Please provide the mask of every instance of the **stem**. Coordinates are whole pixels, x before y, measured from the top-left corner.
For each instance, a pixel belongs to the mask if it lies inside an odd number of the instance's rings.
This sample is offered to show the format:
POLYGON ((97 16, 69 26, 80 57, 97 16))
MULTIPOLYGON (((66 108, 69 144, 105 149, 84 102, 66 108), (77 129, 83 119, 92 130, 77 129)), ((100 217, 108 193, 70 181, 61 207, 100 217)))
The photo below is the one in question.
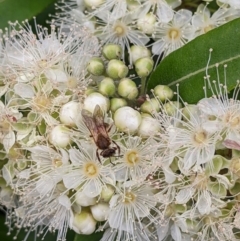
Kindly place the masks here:
POLYGON ((140 96, 145 95, 146 91, 146 77, 142 77, 144 78, 141 78, 141 87, 140 96))

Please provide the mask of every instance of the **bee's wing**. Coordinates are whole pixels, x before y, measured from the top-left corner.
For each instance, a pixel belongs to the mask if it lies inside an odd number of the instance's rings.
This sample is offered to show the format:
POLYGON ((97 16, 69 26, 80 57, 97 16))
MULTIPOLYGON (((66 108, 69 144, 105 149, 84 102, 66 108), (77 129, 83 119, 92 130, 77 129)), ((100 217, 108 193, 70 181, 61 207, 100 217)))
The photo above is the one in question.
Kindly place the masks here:
POLYGON ((97 106, 95 107, 93 115, 94 121, 97 127, 99 132, 106 138, 109 139, 108 133, 106 129, 106 124, 104 122, 104 116, 102 111, 99 105, 95 105, 97 106))
POLYGON ((95 142, 97 142, 98 138, 99 130, 95 122, 95 120, 93 116, 92 117, 92 113, 84 109, 83 109, 81 113, 83 118, 83 121, 89 130, 95 142))

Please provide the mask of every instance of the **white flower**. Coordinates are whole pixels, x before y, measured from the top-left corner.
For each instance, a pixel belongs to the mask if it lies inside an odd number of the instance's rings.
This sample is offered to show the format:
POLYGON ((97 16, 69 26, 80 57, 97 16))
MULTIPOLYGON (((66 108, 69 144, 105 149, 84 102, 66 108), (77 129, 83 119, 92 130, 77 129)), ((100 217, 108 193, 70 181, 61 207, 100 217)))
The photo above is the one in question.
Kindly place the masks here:
POLYGON ((177 148, 176 153, 177 156, 182 156, 182 159, 178 162, 182 169, 187 171, 191 169, 195 165, 197 167, 204 163, 208 162, 213 158, 215 151, 215 147, 217 142, 219 138, 218 132, 213 133, 208 131, 203 128, 204 120, 201 115, 199 110, 196 107, 196 110, 190 112, 190 118, 186 122, 182 123, 183 127, 175 129, 176 130, 176 134, 174 139, 170 140, 171 146, 177 148))
POLYGON ((155 221, 157 219, 152 215, 152 211, 156 212, 156 214, 160 214, 156 207, 156 201, 150 187, 144 183, 140 185, 138 184, 134 184, 131 182, 126 182, 123 186, 123 190, 119 193, 113 196, 110 201, 110 208, 108 222, 110 227, 118 230, 116 231, 120 233, 124 231, 129 232, 130 237, 134 235, 136 229, 140 228, 142 232, 141 233, 148 241, 145 228, 142 222, 143 217, 144 218, 148 219, 150 223, 155 221))
POLYGON ((185 44, 193 37, 194 31, 194 30, 190 24, 191 18, 192 18, 192 14, 189 10, 182 9, 175 13, 173 17, 173 20, 167 23, 160 23, 158 27, 156 27, 155 41, 153 44, 152 48, 152 52, 156 55, 160 55, 164 52, 163 57, 167 56, 169 54, 175 50, 179 48, 185 44))
POLYGON ((237 0, 219 0, 218 2, 227 4, 234 8, 239 9, 240 9, 240 2, 237 0))
POLYGON ((27 190, 29 195, 36 192, 40 194, 42 198, 53 191, 56 186, 62 179, 62 175, 66 172, 66 168, 69 164, 68 159, 68 153, 62 149, 58 152, 51 148, 46 146, 36 146, 26 149, 31 152, 31 157, 29 160, 25 160, 25 162, 31 161, 30 167, 22 171, 18 174, 16 183, 15 188, 21 192, 27 190))
POLYGON ((141 4, 139 7, 139 15, 141 16, 146 14, 152 9, 156 10, 155 11, 155 13, 160 21, 166 23, 172 20, 174 13, 170 5, 164 0, 154 0, 156 1, 148 0, 141 0, 141 4))
POLYGON ((69 150, 70 159, 72 163, 69 167, 67 174, 63 175, 63 180, 64 184, 68 190, 74 189, 78 192, 83 192, 86 196, 90 197, 94 197, 99 196, 101 192, 103 187, 107 184, 115 185, 115 177, 111 169, 112 164, 108 165, 104 165, 100 163, 96 155, 96 147, 88 145, 79 146, 79 150, 73 149, 69 150))
POLYGON ((141 180, 144 180, 153 170, 155 155, 157 150, 156 147, 156 143, 151 139, 144 140, 137 136, 133 137, 132 136, 122 137, 122 140, 118 142, 121 151, 122 157, 121 156, 114 161, 115 165, 111 168, 115 173, 117 181, 125 181, 130 179, 132 180, 141 182, 141 180))
MULTIPOLYGON (((24 26, 12 26, 13 30, 11 35, 5 44, 4 53, 5 64, 7 65, 6 70, 13 71, 13 74, 16 74, 15 71, 22 73, 23 76, 27 76, 32 74, 35 76, 39 76, 43 73, 48 69, 53 67, 65 61, 69 58, 71 54, 75 52, 75 48, 78 46, 82 39, 78 34, 74 35, 72 34, 65 36, 61 29, 56 33, 56 26, 52 25, 51 28, 51 32, 49 35, 47 30, 41 27, 36 24, 36 28, 37 36, 31 31, 31 28, 27 22, 24 26), (15 30, 19 27, 22 29, 19 31, 15 30)), ((30 81, 31 79, 27 80, 30 81)))
POLYGON ((229 20, 237 17, 237 11, 232 8, 220 8, 211 15, 210 11, 207 7, 202 4, 200 4, 196 12, 192 18, 192 24, 196 31, 194 35, 195 38, 199 35, 206 33, 211 30, 229 21, 229 20))

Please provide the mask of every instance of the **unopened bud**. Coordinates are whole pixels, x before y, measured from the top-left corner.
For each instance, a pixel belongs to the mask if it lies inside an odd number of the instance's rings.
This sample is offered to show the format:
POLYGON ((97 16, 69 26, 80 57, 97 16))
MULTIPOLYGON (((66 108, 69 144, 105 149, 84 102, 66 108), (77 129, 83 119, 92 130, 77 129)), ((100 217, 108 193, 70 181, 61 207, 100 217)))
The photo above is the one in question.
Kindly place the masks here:
POLYGON ((86 235, 91 234, 95 231, 96 227, 96 223, 97 223, 95 219, 93 218, 92 214, 86 211, 83 211, 79 214, 75 214, 74 217, 72 227, 75 232, 80 234, 84 234, 86 235))
POLYGON ((115 191, 115 188, 114 190, 113 186, 107 184, 103 186, 100 196, 102 201, 105 202, 109 202, 115 191))
POLYGON ((114 60, 110 60, 107 67, 107 74, 108 74, 110 78, 116 79, 120 79, 126 77, 128 73, 128 68, 123 62, 119 60, 113 59, 114 60))
POLYGON ((137 1, 139 0, 127 0, 127 6, 128 10, 133 11, 137 9, 140 5, 141 4, 137 1))
POLYGON ((121 98, 112 98, 110 101, 110 109, 113 113, 114 112, 118 109, 124 106, 127 106, 127 101, 125 99, 121 98))
POLYGON ((187 121, 188 120, 190 120, 191 116, 198 111, 198 109, 196 105, 191 105, 193 104, 185 106, 182 110, 182 113, 183 119, 187 121))
POLYGON ((50 143, 57 147, 65 148, 66 147, 70 144, 71 144, 70 130, 65 126, 63 125, 58 125, 52 129, 50 133, 49 138, 50 143))
POLYGON ((106 59, 110 60, 114 59, 118 59, 120 58, 122 54, 122 50, 121 46, 114 44, 106 44, 103 48, 102 53, 103 51, 103 55, 106 59))
POLYGON ((81 206, 86 207, 91 205, 95 205, 97 200, 96 198, 86 196, 84 193, 79 191, 79 192, 76 193, 75 198, 76 203, 81 206))
POLYGON ((116 87, 114 82, 113 79, 107 77, 105 78, 100 82, 99 87, 99 92, 104 95, 109 97, 114 95, 116 90, 116 87))
POLYGON ((150 57, 145 57, 138 59, 135 63, 135 69, 139 77, 147 77, 151 72, 153 70, 154 62, 150 57))
POLYGON ((142 46, 135 45, 131 46, 130 50, 130 54, 132 62, 135 63, 138 59, 146 57, 151 57, 151 52, 147 47, 143 46, 142 46))
POLYGON ((176 101, 172 101, 165 103, 163 106, 163 107, 165 111, 169 116, 173 116, 175 113, 177 111, 182 108, 182 104, 180 102, 176 101))
POLYGON ((127 107, 122 107, 117 110, 114 115, 114 122, 117 128, 121 131, 127 133, 133 134, 137 132, 139 127, 141 123, 141 116, 139 112, 130 107, 126 106, 127 107))
POLYGON ((93 216, 96 221, 101 221, 99 222, 107 220, 109 214, 109 210, 110 210, 109 204, 105 203, 99 203, 95 205, 90 207, 91 211, 91 212, 93 216))
POLYGON ((128 78, 124 78, 120 80, 118 88, 118 94, 123 97, 128 99, 131 100, 135 99, 138 95, 138 89, 135 82, 128 78))
POLYGON ((101 58, 97 57, 93 57, 88 63, 88 67, 87 68, 88 72, 92 74, 92 75, 99 76, 103 75, 104 71, 105 71, 105 67, 103 62, 101 58))
POLYGON ((106 1, 104 0, 84 0, 85 5, 87 8, 94 9, 98 7, 106 1))
POLYGON ((143 112, 151 114, 155 113, 160 111, 160 107, 158 101, 154 98, 149 99, 151 100, 147 100, 141 105, 140 110, 143 112))
POLYGON ((78 115, 81 110, 81 106, 80 103, 74 101, 70 101, 62 106, 59 115, 60 121, 64 124, 70 126, 75 126, 76 124, 76 120, 78 115))
POLYGON ((169 86, 163 85, 157 85, 154 89, 154 93, 157 98, 161 101, 163 102, 167 100, 171 100, 172 99, 174 94, 173 90, 168 87, 169 86))
POLYGON ((139 17, 137 23, 138 29, 140 29, 143 33, 148 34, 153 34, 153 33, 155 29, 156 20, 156 16, 152 13, 151 12, 149 13, 144 16, 140 18, 139 17))
POLYGON ((148 115, 142 115, 142 120, 140 125, 138 129, 138 135, 142 137, 143 138, 147 138, 156 134, 160 131, 160 123, 155 119, 148 115))
POLYGON ((102 95, 103 94, 97 93, 95 92, 86 97, 86 99, 84 101, 84 106, 83 108, 93 113, 96 106, 97 105, 99 105, 102 111, 105 113, 108 111, 110 104, 110 103, 109 99, 102 95))

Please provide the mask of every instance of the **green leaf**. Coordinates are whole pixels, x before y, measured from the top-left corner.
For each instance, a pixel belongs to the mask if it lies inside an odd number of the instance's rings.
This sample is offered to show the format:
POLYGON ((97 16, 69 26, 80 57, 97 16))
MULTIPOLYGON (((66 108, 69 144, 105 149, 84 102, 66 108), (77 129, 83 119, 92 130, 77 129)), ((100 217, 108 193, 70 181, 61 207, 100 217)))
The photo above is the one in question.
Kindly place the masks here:
MULTIPOLYGON (((236 82, 240 77, 240 46, 239 42, 240 38, 240 33, 239 29, 240 23, 240 19, 236 19, 203 35, 198 37, 181 48, 172 53, 163 60, 149 78, 148 85, 148 90, 153 89, 157 84, 167 85, 176 91, 176 85, 179 84, 179 92, 184 101, 191 103, 195 103, 204 97, 203 87, 204 85, 204 77, 206 74, 206 68, 209 57, 209 50, 212 49, 211 57, 208 68, 208 73, 211 77, 211 81, 217 79, 216 63, 219 64, 218 70, 221 82, 224 82, 224 65, 227 64, 226 72, 227 78, 227 84, 228 90, 232 90, 236 86, 236 82)), ((208 94, 210 95, 210 90, 208 90, 208 94)))
POLYGON ((34 16, 38 15, 40 13, 45 9, 52 3, 56 2, 56 0, 0 0, 0 29, 2 29, 8 26, 9 21, 13 22, 17 20, 20 22, 26 19, 30 19, 34 16))
POLYGON ((84 235, 76 234, 74 240, 75 241, 98 241, 102 238, 103 234, 103 232, 96 232, 98 233, 94 233, 90 235, 84 235))

